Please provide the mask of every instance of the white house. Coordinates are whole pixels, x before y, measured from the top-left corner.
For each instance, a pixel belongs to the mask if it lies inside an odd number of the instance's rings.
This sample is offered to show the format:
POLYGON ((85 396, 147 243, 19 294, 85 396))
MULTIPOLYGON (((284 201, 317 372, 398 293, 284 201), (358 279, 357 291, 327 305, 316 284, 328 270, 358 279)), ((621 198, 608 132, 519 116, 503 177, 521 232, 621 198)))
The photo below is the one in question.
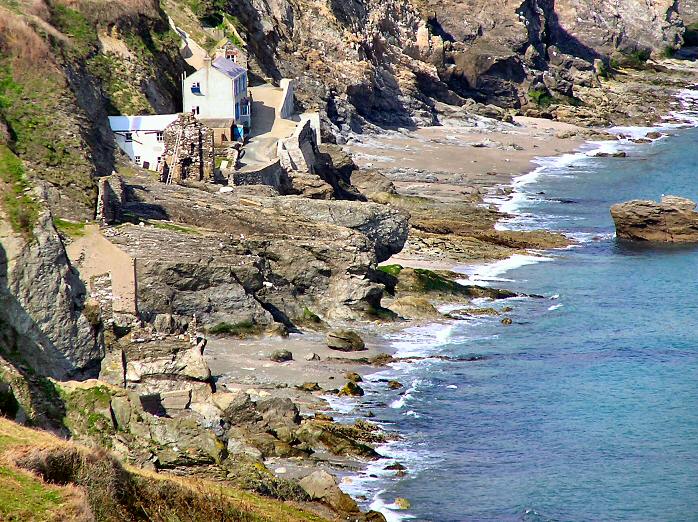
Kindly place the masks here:
POLYGON ((236 64, 234 60, 220 56, 214 60, 206 59, 203 67, 183 80, 183 109, 202 119, 234 119, 236 124, 249 129, 250 123, 250 101, 248 95, 248 78, 246 69, 236 64))
POLYGON ((129 157, 135 163, 145 169, 156 170, 164 151, 164 129, 178 118, 178 114, 168 114, 164 115, 130 116, 109 116, 110 127, 116 136, 116 143, 129 157))

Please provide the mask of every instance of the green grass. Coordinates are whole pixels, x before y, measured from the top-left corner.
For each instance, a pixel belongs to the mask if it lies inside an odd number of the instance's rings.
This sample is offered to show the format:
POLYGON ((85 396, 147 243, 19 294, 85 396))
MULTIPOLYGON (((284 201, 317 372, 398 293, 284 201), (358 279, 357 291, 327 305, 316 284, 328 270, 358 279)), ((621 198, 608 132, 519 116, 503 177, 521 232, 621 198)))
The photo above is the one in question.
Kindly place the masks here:
POLYGON ((71 237, 83 237, 85 234, 85 223, 80 223, 57 218, 53 220, 54 227, 61 233, 66 236, 71 237))
POLYGON ((621 53, 613 58, 611 60, 611 67, 614 69, 625 68, 641 70, 646 67, 646 62, 651 58, 651 52, 648 50, 636 50, 631 52, 621 53))
POLYGON ((299 320, 299 322, 307 324, 321 324, 322 322, 321 318, 316 314, 309 309, 306 306, 303 310, 303 313, 299 320))
POLYGON ((392 264, 394 265, 383 265, 378 267, 378 271, 379 270, 390 275, 394 277, 398 277, 403 268, 401 265, 397 264, 392 264))
POLYGON ((57 520, 58 510, 65 502, 65 498, 59 488, 45 484, 39 479, 28 473, 0 465, 0 520, 8 522, 57 520))
POLYGON ((135 88, 127 72, 117 57, 111 54, 98 54, 87 61, 88 71, 101 80, 102 87, 107 99, 107 110, 109 115, 134 114, 153 114, 153 109, 141 89, 135 88))
POLYGON ((67 36, 71 37, 71 42, 70 52, 79 56, 84 56, 96 50, 98 45, 98 38, 96 30, 83 14, 76 10, 66 6, 58 4, 52 4, 51 11, 51 21, 54 26, 67 36))
POLYGON ((529 99, 539 107, 543 108, 547 108, 555 102, 555 98, 545 89, 531 89, 528 93, 529 99))
POLYGON ((29 238, 33 237, 33 229, 38 218, 40 207, 38 203, 28 192, 31 187, 26 177, 22 161, 3 143, 0 147, 0 180, 9 188, 2 190, 2 204, 13 231, 29 238))
MULTIPOLYGON (((127 520, 145 520, 163 522, 235 520, 241 522, 299 522, 303 521, 320 522, 327 520, 298 506, 255 494, 227 484, 216 483, 189 477, 176 477, 161 473, 152 473, 120 464, 107 452, 83 447, 58 439, 47 432, 28 429, 4 418, 0 418, 0 458, 4 462, 0 469, 0 520, 10 522, 88 519, 76 516, 75 502, 82 499, 73 492, 75 487, 81 489, 85 498, 80 505, 88 507, 97 520, 108 522, 127 520), (53 481, 62 485, 49 485, 27 471, 35 472, 49 482, 53 481)), ((254 480, 268 484, 263 487, 281 488, 277 493, 297 495, 302 492, 287 481, 270 476, 254 480)))

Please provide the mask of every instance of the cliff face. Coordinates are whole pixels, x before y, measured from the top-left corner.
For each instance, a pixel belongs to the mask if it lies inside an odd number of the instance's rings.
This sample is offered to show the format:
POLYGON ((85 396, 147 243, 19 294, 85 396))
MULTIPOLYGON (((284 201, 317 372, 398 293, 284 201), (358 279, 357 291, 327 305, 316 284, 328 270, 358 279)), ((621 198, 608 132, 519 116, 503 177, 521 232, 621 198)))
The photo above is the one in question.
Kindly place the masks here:
POLYGON ((34 231, 34 241, 30 243, 13 233, 5 225, 0 231, 0 355, 8 357, 26 369, 26 364, 38 374, 61 379, 95 376, 104 353, 101 325, 90 321, 85 311, 86 294, 84 285, 70 267, 63 245, 50 220, 50 214, 44 213, 39 219, 34 231))
POLYGON ((603 2, 596 0, 504 0, 486 1, 482 0, 336 1, 243 0, 228 8, 245 25, 260 74, 276 79, 283 76, 300 77, 300 99, 309 109, 319 105, 326 114, 328 128, 335 134, 361 130, 372 124, 383 126, 413 126, 439 121, 439 102, 463 105, 468 98, 505 107, 520 107, 528 102, 527 93, 532 89, 545 89, 562 96, 573 97, 575 84, 593 85, 593 61, 600 58, 608 63, 610 55, 663 50, 680 46, 683 27, 680 12, 691 13, 693 6, 673 0, 603 2))

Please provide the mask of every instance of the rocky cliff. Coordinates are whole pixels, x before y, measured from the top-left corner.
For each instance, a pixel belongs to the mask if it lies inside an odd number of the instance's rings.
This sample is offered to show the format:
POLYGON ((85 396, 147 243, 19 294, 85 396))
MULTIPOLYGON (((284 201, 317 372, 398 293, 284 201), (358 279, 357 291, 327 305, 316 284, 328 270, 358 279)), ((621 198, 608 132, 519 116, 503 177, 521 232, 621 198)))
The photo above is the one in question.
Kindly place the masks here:
POLYGON ((671 0, 655 0, 640 3, 630 0, 615 2, 570 0, 554 2, 547 0, 450 1, 442 0, 319 2, 276 0, 247 0, 229 5, 229 10, 245 27, 257 72, 268 78, 300 77, 300 100, 306 107, 322 109, 326 133, 337 136, 368 129, 373 125, 406 127, 434 123, 444 116, 443 102, 495 115, 496 110, 473 106, 472 101, 516 108, 537 103, 541 94, 574 103, 575 85, 595 86, 595 59, 607 65, 628 56, 645 56, 681 46, 683 27, 682 14, 691 17, 693 4, 671 0))

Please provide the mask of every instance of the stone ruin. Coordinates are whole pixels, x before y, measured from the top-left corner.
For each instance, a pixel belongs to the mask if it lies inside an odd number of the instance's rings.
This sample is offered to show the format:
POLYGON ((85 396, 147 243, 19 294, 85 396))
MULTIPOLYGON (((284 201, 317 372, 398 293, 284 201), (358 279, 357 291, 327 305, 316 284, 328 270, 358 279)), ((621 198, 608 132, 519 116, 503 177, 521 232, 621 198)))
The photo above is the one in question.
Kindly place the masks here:
POLYGON ((214 143, 213 130, 202 124, 190 113, 179 114, 177 119, 165 128, 163 133, 164 151, 158 170, 162 182, 181 184, 184 180, 195 181, 214 182, 218 181, 216 177, 214 143))

